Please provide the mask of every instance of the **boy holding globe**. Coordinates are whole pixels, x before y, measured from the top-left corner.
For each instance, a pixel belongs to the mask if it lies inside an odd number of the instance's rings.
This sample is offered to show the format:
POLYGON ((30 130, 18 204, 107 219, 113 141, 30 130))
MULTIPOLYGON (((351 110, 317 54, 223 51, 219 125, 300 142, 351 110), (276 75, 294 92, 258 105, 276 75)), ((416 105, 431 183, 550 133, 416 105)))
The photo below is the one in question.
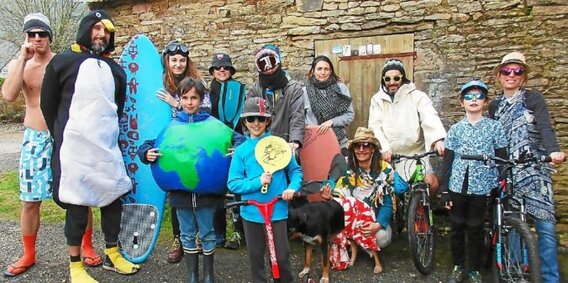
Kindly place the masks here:
MULTIPOLYGON (((177 213, 180 223, 181 237, 188 273, 188 282, 198 282, 199 278, 198 271, 198 249, 196 243, 196 235, 198 232, 203 246, 203 282, 214 282, 214 272, 213 268, 215 245, 215 233, 213 225, 213 216, 216 207, 222 205, 224 198, 224 193, 216 194, 208 194, 196 193, 185 190, 170 190, 170 205, 177 209, 177 213)), ((212 117, 206 111, 200 112, 200 106, 203 100, 205 92, 205 86, 198 80, 186 76, 177 86, 177 91, 180 95, 180 102, 183 111, 178 112, 172 123, 196 123, 211 122, 212 117)), ((149 140, 140 146, 138 154, 143 163, 154 163, 162 155, 155 146, 155 140, 149 140)), ((237 145, 241 143, 243 139, 241 135, 233 132, 232 144, 237 145)), ((233 149, 228 149, 230 155, 233 149)))
MULTIPOLYGON (((241 195, 242 200, 254 200, 264 204, 281 195, 282 199, 275 203, 273 213, 271 217, 277 261, 280 269, 280 281, 285 282, 294 282, 295 278, 292 271, 289 259, 290 249, 287 237, 287 228, 286 221, 288 214, 288 206, 286 202, 292 199, 295 192, 300 190, 302 179, 302 171, 294 158, 290 157, 290 162, 284 169, 271 173, 265 172, 255 157, 255 146, 263 138, 271 135, 267 128, 271 122, 271 110, 266 100, 260 97, 251 97, 246 100, 241 117, 245 126, 248 130, 247 140, 235 151, 229 171, 228 187, 231 192, 241 195), (261 192, 262 185, 268 185, 268 190, 265 194, 261 192)), ((264 219, 258 208, 253 205, 245 205, 240 208, 243 221, 246 242, 256 244, 247 244, 252 282, 267 282, 266 274, 264 266, 264 257, 266 249, 266 242, 264 228, 264 219)))

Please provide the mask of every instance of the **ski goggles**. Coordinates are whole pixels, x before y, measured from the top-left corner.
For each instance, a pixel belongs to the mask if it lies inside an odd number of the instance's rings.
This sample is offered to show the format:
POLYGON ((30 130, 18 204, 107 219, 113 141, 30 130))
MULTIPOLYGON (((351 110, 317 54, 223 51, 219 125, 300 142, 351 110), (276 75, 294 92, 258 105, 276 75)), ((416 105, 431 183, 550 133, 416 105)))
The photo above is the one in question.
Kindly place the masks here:
POLYGON ((189 48, 186 44, 182 43, 172 42, 165 47, 165 53, 169 55, 173 55, 178 54, 182 55, 186 57, 189 55, 189 48))

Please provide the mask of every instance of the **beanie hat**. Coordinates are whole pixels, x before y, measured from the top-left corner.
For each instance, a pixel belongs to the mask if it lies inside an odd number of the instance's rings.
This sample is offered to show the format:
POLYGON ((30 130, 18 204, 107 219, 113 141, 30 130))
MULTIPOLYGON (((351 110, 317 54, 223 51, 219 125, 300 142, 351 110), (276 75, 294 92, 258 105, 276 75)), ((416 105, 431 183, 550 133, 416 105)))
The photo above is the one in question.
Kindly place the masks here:
POLYGON ((79 28, 77 33, 76 42, 79 44, 89 48, 91 47, 91 30, 94 25, 99 22, 102 22, 105 27, 110 33, 110 39, 107 47, 104 52, 112 52, 115 48, 114 43, 115 31, 115 27, 110 16, 105 11, 101 10, 95 10, 83 17, 79 25, 79 28))
POLYGON ((223 66, 225 67, 229 67, 231 75, 233 75, 236 71, 232 64, 232 61, 230 56, 226 54, 222 53, 218 53, 213 56, 211 63, 211 65, 209 68, 209 72, 212 76, 213 75, 213 71, 215 67, 219 67, 223 66))
POLYGON ((384 77, 387 71, 394 70, 398 70, 401 74, 403 78, 402 79, 402 84, 405 84, 410 83, 410 80, 407 78, 405 70, 404 65, 400 59, 393 58, 388 60, 387 61, 384 65, 383 64, 381 79, 381 85, 385 87, 386 87, 386 84, 382 78, 384 77))
POLYGON ((272 44, 267 44, 262 47, 256 52, 255 57, 255 63, 259 72, 262 72, 274 68, 276 65, 281 64, 281 54, 280 49, 276 46, 272 44))
POLYGON ((48 32, 50 41, 51 43, 53 36, 52 30, 50 26, 50 22, 48 18, 44 15, 40 13, 31 13, 27 15, 26 15, 24 19, 24 24, 23 31, 24 33, 29 31, 33 29, 40 29, 44 31, 48 32))
POLYGON ((250 116, 256 116, 271 117, 271 108, 265 99, 261 97, 250 97, 245 100, 244 108, 240 116, 242 118, 250 116))
POLYGON ((460 95, 462 96, 466 94, 469 90, 473 88, 477 88, 481 90, 486 96, 488 92, 488 88, 487 86, 483 81, 479 80, 472 80, 463 85, 460 90, 460 95))

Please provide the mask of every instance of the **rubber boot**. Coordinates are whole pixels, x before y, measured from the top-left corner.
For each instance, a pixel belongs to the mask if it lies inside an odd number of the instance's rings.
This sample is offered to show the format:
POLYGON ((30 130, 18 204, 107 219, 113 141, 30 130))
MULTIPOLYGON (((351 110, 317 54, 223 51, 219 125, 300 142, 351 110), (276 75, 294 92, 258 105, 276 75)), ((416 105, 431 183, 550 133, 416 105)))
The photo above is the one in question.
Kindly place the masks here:
POLYGON ((198 261, 199 255, 196 253, 186 253, 184 257, 185 257, 188 275, 188 283, 197 283, 199 282, 198 261))
POLYGON ((203 275, 204 273, 203 282, 206 283, 213 283, 215 282, 214 275, 214 254, 209 254, 211 255, 204 255, 203 258, 203 275))

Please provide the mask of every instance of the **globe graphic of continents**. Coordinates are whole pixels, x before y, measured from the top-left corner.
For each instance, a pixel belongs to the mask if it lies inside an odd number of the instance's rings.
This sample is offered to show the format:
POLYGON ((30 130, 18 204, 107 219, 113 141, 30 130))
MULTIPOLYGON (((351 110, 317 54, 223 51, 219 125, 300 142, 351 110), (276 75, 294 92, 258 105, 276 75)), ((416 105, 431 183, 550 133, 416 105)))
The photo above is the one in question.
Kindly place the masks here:
POLYGON ((173 121, 159 134, 155 142, 155 147, 159 148, 161 155, 151 166, 152 175, 160 188, 166 191, 178 190, 203 194, 210 194, 221 193, 225 190, 230 163, 230 157, 225 156, 231 146, 232 130, 213 117, 197 123, 185 123, 173 121))

